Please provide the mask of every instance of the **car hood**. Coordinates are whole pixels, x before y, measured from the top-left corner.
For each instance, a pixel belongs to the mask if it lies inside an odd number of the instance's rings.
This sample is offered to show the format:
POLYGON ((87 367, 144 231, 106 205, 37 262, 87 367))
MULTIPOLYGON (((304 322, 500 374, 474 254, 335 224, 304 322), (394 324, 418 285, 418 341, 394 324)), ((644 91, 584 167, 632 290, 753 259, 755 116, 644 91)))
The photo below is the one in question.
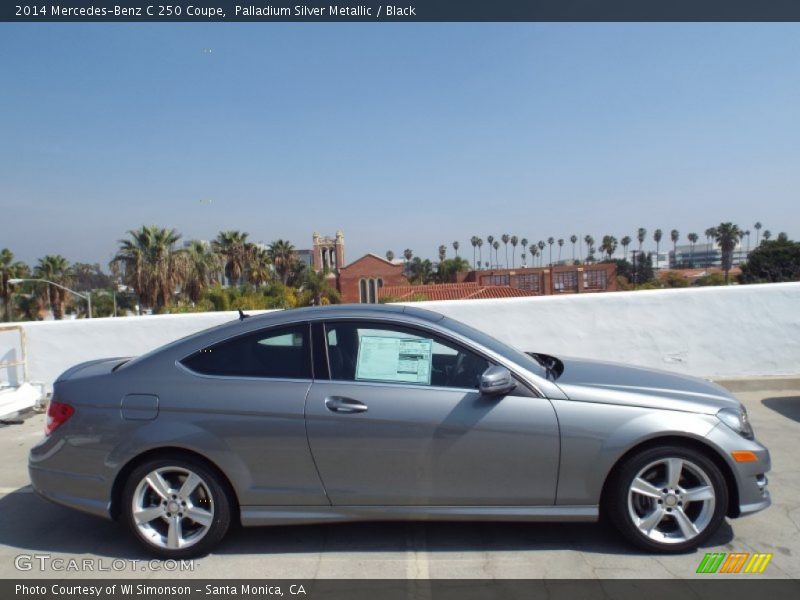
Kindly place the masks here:
POLYGON ((707 380, 658 370, 577 358, 558 358, 563 366, 555 382, 570 400, 607 403, 714 414, 723 408, 739 408, 740 402, 721 386, 707 380))

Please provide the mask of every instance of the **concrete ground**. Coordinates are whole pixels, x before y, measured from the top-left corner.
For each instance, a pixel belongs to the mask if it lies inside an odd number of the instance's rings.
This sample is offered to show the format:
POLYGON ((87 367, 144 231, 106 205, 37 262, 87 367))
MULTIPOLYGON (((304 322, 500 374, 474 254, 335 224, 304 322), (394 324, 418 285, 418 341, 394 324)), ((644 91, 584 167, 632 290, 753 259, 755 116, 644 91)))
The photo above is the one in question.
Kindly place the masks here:
POLYGON ((148 559, 123 527, 47 503, 31 492, 26 474, 26 451, 42 435, 43 417, 37 414, 18 425, 0 426, 0 578, 39 577, 66 579, 82 577, 327 578, 694 578, 695 571, 705 552, 769 552, 775 554, 764 574, 750 577, 800 577, 800 388, 781 391, 743 391, 736 394, 747 406, 758 437, 769 446, 773 459, 773 470, 769 475, 773 506, 764 512, 727 523, 704 548, 690 554, 665 556, 644 554, 623 543, 614 531, 601 524, 371 523, 246 529, 233 532, 213 555, 195 561, 193 570, 173 574, 129 561, 148 559), (77 563, 49 563, 55 559, 90 559, 96 573, 68 569, 77 563), (43 570, 40 561, 49 562, 43 570))

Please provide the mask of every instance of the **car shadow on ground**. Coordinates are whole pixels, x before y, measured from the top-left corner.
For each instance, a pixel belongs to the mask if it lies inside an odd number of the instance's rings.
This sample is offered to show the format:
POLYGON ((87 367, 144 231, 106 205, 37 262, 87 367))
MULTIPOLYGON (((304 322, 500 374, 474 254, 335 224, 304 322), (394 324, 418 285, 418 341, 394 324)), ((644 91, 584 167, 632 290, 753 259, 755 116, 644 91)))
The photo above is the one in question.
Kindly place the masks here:
POLYGON ((786 396, 784 397, 776 397, 766 398, 762 400, 762 404, 767 407, 783 416, 800 423, 800 396, 786 396))
MULTIPOLYGON (((412 522, 364 522, 352 523, 244 528, 236 527, 216 550, 215 554, 231 555, 244 554, 334 554, 342 552, 471 552, 564 549, 592 553, 623 555, 647 555, 624 542, 612 528, 604 523, 412 522)), ((24 552, 41 552, 65 555, 84 555, 88 553, 111 558, 144 559, 151 558, 136 542, 124 525, 101 519, 52 504, 38 497, 28 487, 0 498, 0 514, 3 518, 0 528, 0 544, 24 552)), ((723 546, 733 540, 733 530, 727 522, 702 547, 711 548, 723 546)))

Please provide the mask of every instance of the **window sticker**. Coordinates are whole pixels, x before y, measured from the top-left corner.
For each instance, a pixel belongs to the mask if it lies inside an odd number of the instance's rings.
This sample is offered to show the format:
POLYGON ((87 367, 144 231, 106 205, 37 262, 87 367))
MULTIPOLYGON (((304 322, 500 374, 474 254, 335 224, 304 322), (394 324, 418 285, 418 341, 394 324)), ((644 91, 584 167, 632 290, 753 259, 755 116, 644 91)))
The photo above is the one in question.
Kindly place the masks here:
POLYGON ((404 338, 380 336, 362 336, 360 340, 357 361, 356 380, 364 380, 411 383, 430 385, 432 366, 432 339, 416 338, 404 338))

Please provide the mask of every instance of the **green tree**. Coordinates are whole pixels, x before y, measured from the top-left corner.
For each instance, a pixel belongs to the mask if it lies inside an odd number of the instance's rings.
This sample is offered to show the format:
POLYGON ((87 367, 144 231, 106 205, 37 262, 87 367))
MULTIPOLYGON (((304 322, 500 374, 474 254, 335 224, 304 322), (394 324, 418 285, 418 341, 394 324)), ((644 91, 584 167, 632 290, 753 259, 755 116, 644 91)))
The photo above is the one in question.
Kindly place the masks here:
POLYGON ((492 235, 488 235, 490 236, 487 236, 487 241, 489 248, 489 267, 492 268, 492 248, 494 248, 494 238, 492 235))
POLYGON ((557 240, 558 248, 559 246, 558 253, 558 258, 557 262, 560 263, 561 261, 561 254, 563 246, 565 242, 564 239, 560 238, 557 240))
POLYGON ((7 248, 3 248, 0 252, 0 298, 2 298, 4 309, 4 319, 7 323, 12 320, 12 288, 9 283, 9 279, 24 278, 28 276, 29 270, 28 266, 20 261, 15 261, 13 253, 7 248))
POLYGON ((508 234, 504 234, 500 237, 502 241, 505 246, 505 256, 506 268, 509 268, 508 251, 508 244, 510 240, 510 235, 508 234))
POLYGON ((441 262, 445 260, 446 254, 447 247, 443 244, 439 246, 438 251, 439 261, 441 262))
POLYGON ((690 243, 690 267, 694 269, 694 249, 699 237, 697 233, 692 232, 688 234, 687 238, 690 243))
POLYGON ((643 244, 646 238, 647 230, 644 228, 639 228, 637 231, 637 238, 639 246, 638 250, 641 255, 642 252, 643 244))
POLYGON ((269 245, 267 250, 268 256, 281 282, 286 286, 289 281, 299 270, 296 258, 296 252, 292 243, 286 240, 279 239, 274 241, 269 245))
POLYGON ((176 287, 183 281, 185 270, 184 252, 175 248, 175 244, 180 240, 181 236, 175 229, 167 229, 154 226, 143 226, 139 229, 128 231, 129 238, 120 240, 120 247, 112 262, 116 264, 123 274, 123 281, 136 291, 141 305, 149 307, 158 312, 172 302, 176 287))
POLYGON ((572 244, 572 258, 574 264, 575 262, 575 249, 576 243, 578 240, 578 236, 574 234, 570 236, 570 241, 572 244))
POLYGON ((590 262, 593 258, 593 254, 594 250, 593 246, 595 241, 591 235, 585 235, 584 240, 587 249, 586 262, 590 262))
POLYGON ((452 246, 454 250, 455 255, 458 256, 458 251, 460 247, 460 245, 459 241, 453 241, 452 244, 452 246))
POLYGON ((390 262, 393 262, 395 257, 395 255, 393 251, 392 250, 388 250, 385 255, 387 260, 390 262))
POLYGON ((192 240, 186 249, 183 257, 184 263, 183 291, 187 299, 194 304, 200 303, 206 291, 215 280, 220 271, 221 263, 220 255, 211 250, 207 244, 198 240, 192 240))
POLYGON ((656 243, 656 267, 658 267, 659 261, 659 255, 660 243, 662 239, 663 233, 661 229, 656 229, 653 234, 653 238, 656 243))
POLYGON ((617 239, 613 236, 609 235, 605 235, 602 240, 600 250, 607 255, 608 259, 611 260, 613 254, 616 250, 617 246, 617 239))
POLYGON ((765 230, 763 236, 763 237, 765 241, 769 241, 770 240, 772 235, 770 230, 765 230))
MULTIPOLYGON (((40 259, 34 269, 33 277, 66 287, 71 286, 71 276, 70 265, 66 258, 60 255, 47 255, 40 259)), ((69 292, 59 286, 46 283, 40 288, 52 310, 54 319, 62 320, 65 313, 65 306, 69 292)))
POLYGON ((477 247, 478 237, 473 235, 470 240, 470 242, 473 248, 473 259, 472 264, 474 265, 476 264, 477 256, 477 247))
POLYGON ((317 272, 312 269, 310 269, 305 272, 300 300, 300 304, 318 306, 325 304, 335 304, 340 302, 340 294, 330 282, 329 273, 327 269, 317 272))
POLYGON ((712 248, 711 241, 715 239, 717 232, 715 227, 711 227, 706 229, 704 233, 706 237, 707 241, 707 253, 706 267, 711 266, 712 254, 712 248))
POLYGON ((269 250, 262 247, 256 247, 254 246, 250 253, 250 260, 246 272, 246 278, 248 283, 252 285, 258 290, 273 278, 273 270, 269 250))
POLYGON ((409 270, 410 274, 409 279, 412 284, 423 284, 432 283, 434 279, 434 270, 433 265, 429 259, 420 259, 419 257, 415 257, 410 263, 409 270))
POLYGON ((757 221, 754 225, 754 229, 756 230, 756 234, 757 238, 756 241, 756 245, 758 248, 760 242, 759 239, 760 235, 760 231, 762 228, 762 223, 757 221))
POLYGON ((725 222, 717 226, 715 239, 721 250, 721 259, 722 267, 725 277, 725 283, 727 284, 729 280, 729 272, 732 267, 733 253, 743 234, 742 230, 736 225, 729 222, 725 222))
POLYGON ((252 250, 252 246, 247 241, 248 233, 236 230, 220 231, 217 238, 212 241, 212 247, 215 252, 220 255, 223 265, 224 272, 230 286, 238 285, 240 282, 245 271, 249 264, 252 250))
POLYGON ((515 262, 516 248, 519 242, 519 238, 515 235, 511 235, 510 242, 512 246, 512 268, 516 267, 515 266, 515 262))
POLYGON ((628 248, 632 240, 630 236, 625 236, 620 240, 620 244, 623 248, 624 254, 624 260, 626 260, 627 262, 628 256, 628 248))
POLYGON ((446 259, 439 264, 437 269, 436 278, 439 283, 452 283, 456 282, 458 272, 470 271, 470 266, 467 260, 462 257, 456 257, 451 259, 446 259))
POLYGON ((746 263, 741 266, 742 273, 739 277, 740 282, 747 283, 800 281, 800 243, 779 237, 779 239, 773 241, 765 240, 751 252, 746 263))
POLYGON ((677 266, 677 242, 679 241, 680 235, 679 231, 677 229, 673 229, 670 234, 671 240, 673 243, 673 261, 677 266))
POLYGON ((479 259, 478 260, 478 266, 480 266, 480 262, 482 261, 482 253, 483 239, 479 237, 477 241, 479 259))

